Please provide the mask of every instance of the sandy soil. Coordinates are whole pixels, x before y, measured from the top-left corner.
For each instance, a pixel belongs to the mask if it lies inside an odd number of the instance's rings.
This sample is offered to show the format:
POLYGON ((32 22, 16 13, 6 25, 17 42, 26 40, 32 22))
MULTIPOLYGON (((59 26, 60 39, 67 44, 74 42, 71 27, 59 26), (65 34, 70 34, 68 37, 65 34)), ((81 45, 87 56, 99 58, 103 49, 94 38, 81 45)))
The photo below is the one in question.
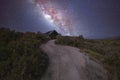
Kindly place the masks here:
POLYGON ((57 45, 54 43, 54 40, 52 40, 47 43, 41 46, 42 50, 47 53, 50 59, 50 63, 47 72, 46 70, 46 74, 43 76, 42 80, 108 80, 107 77, 107 71, 103 68, 101 64, 100 64, 95 61, 91 60, 89 56, 88 56, 83 53, 82 54, 78 48, 76 48, 67 46, 57 45))

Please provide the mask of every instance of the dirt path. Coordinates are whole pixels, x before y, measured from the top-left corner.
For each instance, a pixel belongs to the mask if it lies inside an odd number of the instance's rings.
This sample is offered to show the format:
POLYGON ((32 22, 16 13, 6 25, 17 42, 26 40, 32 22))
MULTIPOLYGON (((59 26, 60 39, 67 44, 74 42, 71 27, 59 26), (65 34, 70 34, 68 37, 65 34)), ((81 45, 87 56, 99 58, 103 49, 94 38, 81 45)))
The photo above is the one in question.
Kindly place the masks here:
POLYGON ((42 80, 109 80, 107 79, 107 75, 106 71, 101 65, 94 61, 89 58, 89 57, 82 53, 79 52, 81 51, 77 48, 66 46, 56 45, 54 42, 54 40, 52 40, 47 43, 41 46, 42 50, 47 53, 50 59, 50 64, 46 73, 43 77, 42 80))

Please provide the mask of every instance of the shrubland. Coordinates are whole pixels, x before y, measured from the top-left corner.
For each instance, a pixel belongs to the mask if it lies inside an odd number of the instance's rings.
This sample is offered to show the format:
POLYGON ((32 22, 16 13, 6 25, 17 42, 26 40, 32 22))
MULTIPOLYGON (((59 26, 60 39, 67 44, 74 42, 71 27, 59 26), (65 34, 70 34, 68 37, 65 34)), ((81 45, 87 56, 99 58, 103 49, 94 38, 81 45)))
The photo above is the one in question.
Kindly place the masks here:
POLYGON ((13 30, 13 31, 9 29, 5 28, 0 28, 0 80, 40 80, 42 76, 47 68, 49 61, 49 59, 47 55, 40 49, 40 45, 48 41, 50 38, 46 35, 39 32, 38 33, 30 32, 17 32, 13 30))

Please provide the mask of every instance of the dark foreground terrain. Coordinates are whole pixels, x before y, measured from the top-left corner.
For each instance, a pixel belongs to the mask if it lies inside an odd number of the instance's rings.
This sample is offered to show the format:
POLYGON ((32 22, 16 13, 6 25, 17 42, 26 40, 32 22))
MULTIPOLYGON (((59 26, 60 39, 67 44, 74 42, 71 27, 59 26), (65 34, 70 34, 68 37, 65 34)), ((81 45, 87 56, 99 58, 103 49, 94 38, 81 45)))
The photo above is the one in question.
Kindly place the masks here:
POLYGON ((24 33, 12 31, 8 29, 2 28, 0 30, 0 80, 40 80, 42 75, 43 75, 48 65, 48 56, 39 48, 41 44, 42 44, 48 41, 49 39, 45 34, 37 33, 28 32, 24 33))
MULTIPOLYGON (((69 73, 71 75, 63 75, 66 77, 61 76, 61 77, 56 77, 60 79, 55 79, 56 80, 60 80, 69 79, 69 76, 72 75, 75 77, 74 80, 85 79, 83 75, 83 78, 77 75, 76 73, 81 73, 82 76, 82 73, 78 70, 80 67, 79 62, 80 62, 81 65, 81 67, 84 61, 75 61, 77 60, 75 59, 70 59, 74 56, 77 55, 85 56, 84 54, 90 57, 89 58, 87 56, 86 59, 88 60, 91 60, 97 62, 96 65, 99 61, 99 64, 102 68, 102 70, 99 66, 97 70, 94 70, 98 72, 99 70, 103 72, 104 73, 98 76, 96 76, 94 77, 94 72, 92 75, 92 71, 93 67, 89 68, 89 71, 88 71, 93 77, 90 77, 90 75, 88 75, 89 79, 91 80, 95 79, 95 77, 99 78, 101 78, 97 80, 103 80, 107 79, 107 75, 105 78, 106 73, 109 77, 109 80, 120 80, 120 38, 113 39, 95 40, 89 39, 85 39, 81 36, 77 37, 67 37, 52 35, 43 34, 39 32, 36 33, 32 32, 24 32, 26 33, 20 32, 12 31, 8 29, 4 28, 0 28, 0 80, 46 80, 50 80, 47 74, 50 73, 51 74, 48 74, 52 76, 51 71, 49 72, 49 71, 54 64, 54 63, 52 63, 53 65, 49 64, 52 60, 55 61, 54 59, 48 59, 51 58, 49 54, 51 53, 52 56, 52 54, 56 55, 54 56, 59 55, 55 58, 58 60, 65 61, 64 63, 59 63, 55 62, 55 64, 56 65, 63 67, 63 70, 65 70, 65 73, 68 74, 67 72, 73 72, 73 73, 69 73), (55 43, 57 43, 50 47, 51 48, 49 52, 48 48, 43 47, 41 48, 39 47, 42 46, 42 45, 47 43, 47 42, 52 39, 56 39, 55 43), (65 45, 70 46, 76 47, 80 49, 80 53, 79 55, 77 50, 79 49, 73 51, 73 53, 70 53, 70 57, 67 53, 73 49, 69 50, 68 49, 64 50, 61 49, 65 47, 65 45), (62 56, 59 58, 57 58, 58 57, 63 53, 67 52, 66 56, 62 56), (64 46, 58 49, 55 49, 61 45, 64 45, 64 46), (74 52, 75 51, 77 54, 74 55, 74 52), (57 54, 57 52, 60 52, 61 54, 57 54), (76 75, 73 75, 73 74, 74 72, 76 75), (104 75, 101 77, 99 76, 104 75), (91 56, 91 59, 89 59, 91 56), (56 51, 56 54, 53 53, 55 53, 56 51), (106 72, 107 69, 107 74, 106 72), (104 70, 105 68, 105 72, 104 70)), ((52 67, 53 71, 54 72, 58 72, 55 70, 60 70, 56 68, 53 69, 52 67)), ((79 58, 78 60, 82 57, 78 56, 75 58, 79 58)), ((55 74, 57 75, 59 76, 59 74, 55 74)), ((53 80, 53 78, 51 78, 52 80, 53 80)))
POLYGON ((58 36, 56 42, 57 44, 66 45, 72 46, 75 47, 80 48, 81 51, 87 53, 87 55, 88 55, 95 58, 95 60, 97 60, 101 62, 102 62, 103 66, 108 70, 110 77, 111 80, 120 80, 120 38, 106 39, 97 40, 89 39, 84 39, 83 36, 75 37, 68 37, 58 36))

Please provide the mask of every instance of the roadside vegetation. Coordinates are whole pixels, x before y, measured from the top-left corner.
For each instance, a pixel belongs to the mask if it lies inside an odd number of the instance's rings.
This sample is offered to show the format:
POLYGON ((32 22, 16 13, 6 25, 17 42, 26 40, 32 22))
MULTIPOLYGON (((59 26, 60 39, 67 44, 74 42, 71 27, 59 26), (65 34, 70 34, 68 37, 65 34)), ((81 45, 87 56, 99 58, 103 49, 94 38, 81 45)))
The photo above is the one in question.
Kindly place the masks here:
POLYGON ((120 80, 120 38, 110 39, 97 40, 89 39, 84 39, 84 37, 82 36, 76 37, 72 37, 56 35, 52 35, 48 36, 48 34, 43 34, 39 32, 36 33, 32 32, 21 32, 11 31, 10 29, 4 28, 0 28, 0 80, 40 80, 42 76, 43 74, 44 76, 45 71, 47 68, 49 61, 49 59, 47 55, 40 49, 40 45, 47 42, 48 40, 56 38, 56 44, 67 45, 80 48, 80 51, 85 53, 90 56, 91 56, 96 60, 100 61, 108 71, 110 76, 110 79, 113 80, 120 80))
POLYGON ((66 37, 61 36, 57 36, 56 43, 56 44, 67 45, 80 48, 80 51, 87 53, 87 55, 94 57, 94 59, 95 59, 103 63, 104 67, 107 69, 111 80, 120 80, 120 38, 112 39, 95 40, 89 39, 84 39, 83 36, 75 37, 70 37, 66 36, 66 37))
POLYGON ((38 33, 28 32, 24 32, 26 33, 12 31, 9 29, 4 28, 0 28, 0 80, 40 80, 42 75, 43 75, 47 67, 49 62, 48 57, 40 48, 40 45, 48 41, 50 38, 46 35, 39 32, 38 33))

